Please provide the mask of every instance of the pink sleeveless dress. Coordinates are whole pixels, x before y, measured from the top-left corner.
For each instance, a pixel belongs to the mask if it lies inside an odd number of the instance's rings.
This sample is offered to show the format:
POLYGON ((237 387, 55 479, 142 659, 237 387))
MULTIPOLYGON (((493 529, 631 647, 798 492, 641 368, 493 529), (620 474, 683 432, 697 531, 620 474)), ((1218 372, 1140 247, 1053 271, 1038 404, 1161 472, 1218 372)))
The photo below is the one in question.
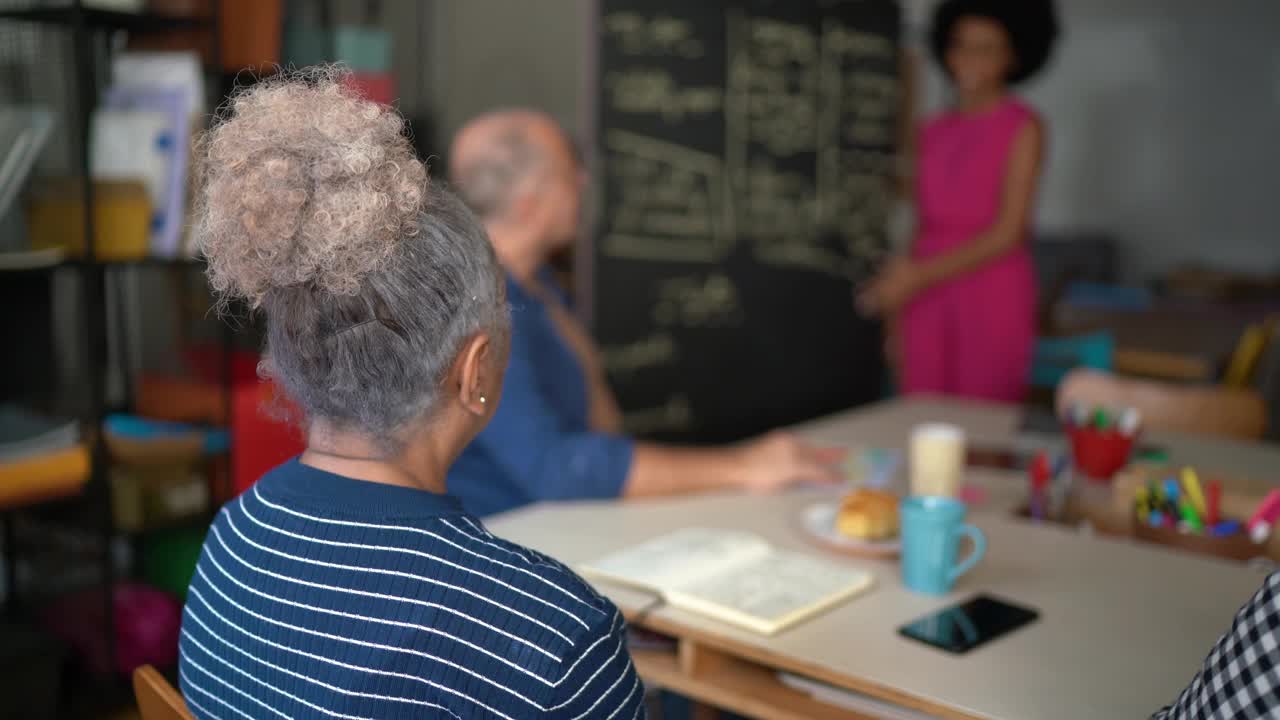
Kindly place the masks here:
MULTIPOLYGON (((1013 251, 974 270, 924 290, 906 306, 902 319, 903 367, 902 388, 907 393, 935 393, 1001 402, 1019 402, 1025 397, 1035 336, 1036 286, 1030 253, 1025 240, 1013 251)), ((913 258, 926 258, 971 241, 996 221, 1001 205, 1009 154, 1018 131, 1035 116, 1032 109, 1010 97, 995 108, 975 115, 947 111, 927 123, 920 138, 916 193, 919 228, 911 250, 913 258)))

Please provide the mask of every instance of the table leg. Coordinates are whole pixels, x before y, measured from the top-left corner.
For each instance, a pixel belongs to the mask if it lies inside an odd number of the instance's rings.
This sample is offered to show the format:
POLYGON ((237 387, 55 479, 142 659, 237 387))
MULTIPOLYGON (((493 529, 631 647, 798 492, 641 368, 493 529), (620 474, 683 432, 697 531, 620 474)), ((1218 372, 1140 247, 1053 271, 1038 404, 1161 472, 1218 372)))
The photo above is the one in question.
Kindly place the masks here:
POLYGON ((16 533, 14 525, 14 514, 10 512, 0 515, 0 526, 2 526, 2 535, 0 535, 0 543, 3 543, 3 560, 5 576, 5 601, 3 607, 3 615, 10 616, 16 613, 17 605, 17 568, 16 533))

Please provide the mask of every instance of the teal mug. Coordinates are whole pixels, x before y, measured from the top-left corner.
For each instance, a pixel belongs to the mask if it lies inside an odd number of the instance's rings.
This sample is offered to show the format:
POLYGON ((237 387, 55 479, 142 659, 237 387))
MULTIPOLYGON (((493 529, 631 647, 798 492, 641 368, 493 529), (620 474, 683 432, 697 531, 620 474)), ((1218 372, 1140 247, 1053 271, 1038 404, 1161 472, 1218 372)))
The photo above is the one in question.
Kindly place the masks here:
POLYGON ((986 547, 985 535, 976 527, 963 523, 967 507, 960 501, 949 497, 927 496, 913 496, 903 500, 900 507, 902 569, 904 584, 913 591, 933 595, 942 595, 950 591, 957 578, 972 569, 983 557, 986 547), (959 541, 962 536, 968 536, 973 542, 972 552, 961 563, 956 563, 959 541))

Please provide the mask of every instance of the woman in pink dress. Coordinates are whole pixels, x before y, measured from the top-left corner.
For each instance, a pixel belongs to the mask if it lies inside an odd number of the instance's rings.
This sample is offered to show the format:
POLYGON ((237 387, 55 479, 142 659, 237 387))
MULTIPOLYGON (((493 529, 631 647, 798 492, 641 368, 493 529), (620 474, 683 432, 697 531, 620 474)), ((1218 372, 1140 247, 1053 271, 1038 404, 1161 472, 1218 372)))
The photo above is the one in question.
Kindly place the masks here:
POLYGON ((862 310, 898 317, 902 356, 900 384, 905 393, 936 393, 994 401, 1019 402, 1026 392, 1035 335, 1035 280, 1027 240, 1045 141, 1045 131, 1037 112, 1010 94, 1009 87, 1028 78, 1044 65, 1057 32, 1053 6, 1046 0, 947 0, 938 7, 931 33, 931 46, 953 85, 954 105, 927 122, 919 138, 915 189, 918 226, 908 257, 893 258, 857 300, 862 310))

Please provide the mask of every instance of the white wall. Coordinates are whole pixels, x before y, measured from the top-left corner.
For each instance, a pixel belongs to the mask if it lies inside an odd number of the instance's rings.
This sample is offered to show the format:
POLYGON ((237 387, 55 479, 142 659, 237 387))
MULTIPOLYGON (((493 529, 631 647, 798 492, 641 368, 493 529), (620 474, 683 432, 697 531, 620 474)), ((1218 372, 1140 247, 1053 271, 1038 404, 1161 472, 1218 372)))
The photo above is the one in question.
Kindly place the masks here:
POLYGON ((576 137, 581 128, 583 91, 583 60, 589 46, 586 31, 594 0, 437 0, 434 4, 430 39, 436 71, 433 80, 439 137, 445 142, 464 122, 482 112, 506 107, 528 107, 548 111, 576 137))
MULTIPOLYGON (((1051 127, 1051 152, 1038 210, 1038 225, 1045 229, 1101 229, 1118 236, 1129 273, 1140 278, 1185 261, 1197 260, 1243 270, 1280 271, 1280 2, 1271 0, 1059 0, 1064 34, 1052 66, 1024 92, 1043 113, 1051 127)), ((945 90, 931 61, 922 107, 936 110, 945 99, 945 90)), ((934 0, 904 0, 918 36, 922 34, 934 0)))

